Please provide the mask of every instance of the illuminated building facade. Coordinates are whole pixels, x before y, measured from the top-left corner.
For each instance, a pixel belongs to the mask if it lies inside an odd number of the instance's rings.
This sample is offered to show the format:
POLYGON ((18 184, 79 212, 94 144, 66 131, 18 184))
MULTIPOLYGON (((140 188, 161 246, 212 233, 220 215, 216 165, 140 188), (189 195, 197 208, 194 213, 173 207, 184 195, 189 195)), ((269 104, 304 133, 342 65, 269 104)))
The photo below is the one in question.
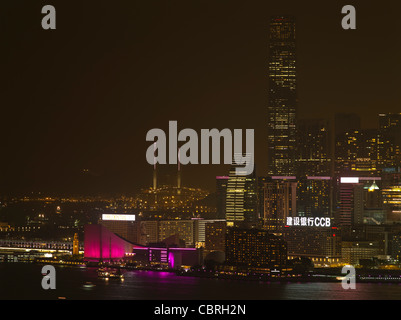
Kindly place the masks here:
POLYGON ((332 215, 332 180, 330 176, 305 176, 298 179, 297 188, 297 216, 318 217, 324 217, 322 216, 331 217, 332 215))
POLYGON ((383 206, 389 216, 390 220, 397 221, 401 221, 401 184, 398 185, 393 186, 389 186, 382 189, 383 206))
POLYGON ((290 258, 305 257, 311 259, 315 266, 328 266, 339 263, 341 258, 341 236, 337 227, 330 227, 290 226, 285 228, 283 235, 288 247, 288 257, 290 258))
POLYGON ((395 166, 400 165, 401 157, 401 113, 388 113, 386 114, 379 114, 379 130, 381 138, 382 139, 380 148, 381 154, 380 160, 383 161, 383 167, 395 166))
POLYGON ((295 175, 296 121, 297 90, 296 67, 296 26, 294 17, 284 16, 276 16, 271 18, 270 23, 268 72, 269 95, 268 96, 268 175, 295 175))
POLYGON ((341 262, 346 264, 355 265, 359 264, 360 260, 365 259, 369 259, 383 254, 382 250, 377 242, 369 241, 343 241, 341 251, 341 262))
POLYGON ((381 202, 382 193, 379 187, 381 181, 381 177, 371 177, 342 177, 337 180, 337 202, 337 221, 338 225, 349 230, 351 227, 360 225, 371 222, 379 224, 379 220, 383 220, 383 218, 376 220, 373 215, 381 215, 377 210, 382 209, 381 202))
POLYGON ((74 234, 73 245, 73 249, 72 254, 74 255, 78 255, 79 253, 79 242, 78 233, 76 233, 74 234))
POLYGON ((172 269, 176 270, 183 268, 189 268, 202 263, 204 261, 200 250, 195 248, 178 248, 156 247, 135 247, 132 252, 131 261, 135 262, 138 266, 147 268, 152 267, 150 268, 165 269, 165 270, 172 269))
POLYGON ((307 175, 312 176, 330 176, 331 166, 330 132, 328 120, 322 119, 303 119, 298 121, 297 130, 298 134, 297 147, 297 156, 296 160, 297 166, 297 176, 303 176, 307 175))
POLYGON ((286 266, 287 260, 287 246, 285 241, 280 237, 274 235, 265 230, 254 229, 228 228, 226 236, 226 264, 238 267, 253 268, 282 268, 286 266))
POLYGON ((181 240, 185 241, 185 246, 190 247, 194 245, 194 237, 195 231, 194 220, 163 220, 159 222, 159 241, 162 241, 167 238, 174 235, 178 235, 181 240))
POLYGON ((93 224, 89 225, 85 225, 84 234, 84 259, 87 261, 103 261, 120 260, 124 258, 127 253, 131 253, 135 245, 113 233, 105 227, 99 224, 93 224))
POLYGON ((357 130, 343 133, 336 136, 335 153, 335 172, 340 175, 353 175, 358 176, 375 175, 380 167, 378 167, 379 135, 378 130, 372 129, 367 129, 365 130, 357 130))
POLYGON ((294 177, 291 176, 287 177, 277 177, 275 176, 270 179, 265 181, 262 186, 263 192, 263 228, 276 233, 280 233, 287 217, 296 215, 296 193, 297 183, 294 177))
POLYGON ((206 254, 210 252, 217 251, 225 251, 225 238, 227 227, 225 221, 216 221, 212 223, 207 223, 205 226, 205 250, 206 254))
POLYGON ((226 202, 225 219, 226 217, 227 226, 233 226, 238 224, 249 225, 249 226, 256 225, 258 221, 258 205, 257 182, 255 170, 249 175, 244 175, 236 173, 236 165, 233 165, 229 172, 229 177, 227 181, 226 202))

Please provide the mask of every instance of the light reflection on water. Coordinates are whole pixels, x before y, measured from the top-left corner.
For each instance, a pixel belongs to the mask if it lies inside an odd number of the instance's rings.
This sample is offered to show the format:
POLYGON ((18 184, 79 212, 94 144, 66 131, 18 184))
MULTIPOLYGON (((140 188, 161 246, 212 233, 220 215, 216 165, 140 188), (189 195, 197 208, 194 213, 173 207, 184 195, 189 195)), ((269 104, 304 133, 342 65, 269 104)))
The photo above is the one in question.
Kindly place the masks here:
POLYGON ((124 281, 116 280, 107 281, 97 278, 96 269, 92 268, 83 269, 67 267, 56 267, 56 290, 43 290, 41 286, 41 265, 11 263, 1 263, 0 268, 0 299, 57 299, 62 296, 68 299, 107 300, 123 299, 128 300, 167 300, 234 300, 238 299, 261 300, 303 299, 310 300, 401 300, 401 284, 377 283, 357 283, 355 290, 350 289, 344 290, 340 283, 295 283, 285 282, 281 283, 271 282, 270 283, 253 281, 223 280, 176 276, 175 274, 164 272, 136 271, 123 271, 125 276, 124 281))

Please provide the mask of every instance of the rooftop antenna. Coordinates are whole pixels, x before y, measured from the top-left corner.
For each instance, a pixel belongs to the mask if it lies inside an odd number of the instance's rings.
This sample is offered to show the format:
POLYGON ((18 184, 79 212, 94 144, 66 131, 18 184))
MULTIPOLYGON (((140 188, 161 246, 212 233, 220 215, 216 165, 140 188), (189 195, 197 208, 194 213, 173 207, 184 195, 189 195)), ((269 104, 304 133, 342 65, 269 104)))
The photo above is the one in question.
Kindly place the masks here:
POLYGON ((156 159, 155 155, 156 149, 156 142, 153 144, 154 148, 154 162, 153 179, 153 190, 156 190, 157 188, 157 172, 156 159))
POLYGON ((177 180, 177 194, 180 195, 181 193, 181 178, 180 161, 180 149, 178 149, 178 163, 177 180))

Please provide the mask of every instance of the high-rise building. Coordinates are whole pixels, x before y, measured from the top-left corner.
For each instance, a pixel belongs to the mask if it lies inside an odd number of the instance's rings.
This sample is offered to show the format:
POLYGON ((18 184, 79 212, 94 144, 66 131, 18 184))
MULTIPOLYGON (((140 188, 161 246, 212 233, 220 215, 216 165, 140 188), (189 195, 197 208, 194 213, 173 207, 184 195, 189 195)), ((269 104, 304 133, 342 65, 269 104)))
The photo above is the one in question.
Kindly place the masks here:
POLYGON ((350 131, 339 134, 336 137, 335 152, 335 172, 339 175, 350 175, 357 176, 376 175, 378 170, 378 148, 379 134, 378 130, 372 129, 367 129, 361 130, 350 131))
POLYGON ((348 231, 353 227, 363 224, 369 220, 374 223, 376 221, 372 215, 379 213, 377 211, 381 206, 380 200, 381 196, 378 184, 381 180, 381 177, 342 177, 337 180, 336 190, 337 188, 337 222, 339 226, 348 231), (377 212, 369 211, 373 209, 377 212))
POLYGON ((229 177, 227 176, 217 176, 216 179, 216 218, 219 219, 224 219, 225 217, 226 202, 227 186, 228 181, 229 177))
POLYGON ((297 183, 294 177, 291 176, 287 177, 279 177, 275 176, 269 180, 263 183, 263 228, 276 233, 280 233, 285 223, 287 217, 296 215, 296 193, 297 183))
POLYGON ((401 162, 401 113, 389 113, 387 114, 379 114, 379 138, 379 163, 382 168, 393 167, 400 166, 401 162))
POLYGON ((332 198, 333 194, 332 185, 332 178, 329 176, 306 176, 298 178, 297 189, 297 216, 316 217, 332 217, 332 198))
POLYGON ((215 221, 212 223, 207 223, 205 226, 205 249, 206 253, 209 253, 215 251, 220 251, 224 252, 225 250, 225 241, 226 229, 227 229, 225 221, 215 221))
POLYGON ((247 225, 248 226, 256 225, 258 222, 258 207, 257 186, 257 182, 255 170, 249 175, 245 173, 237 172, 237 165, 232 165, 232 166, 229 172, 229 179, 227 180, 226 197, 226 209, 225 211, 227 226, 232 226, 240 224, 243 226, 247 225))
POLYGON ((313 176, 325 176, 330 175, 331 167, 330 129, 328 120, 322 119, 304 119, 298 120, 297 131, 297 155, 296 159, 297 165, 297 176, 302 176, 306 175, 313 176))
POLYGON ((288 16, 273 16, 270 21, 269 49, 268 72, 268 83, 269 87, 268 104, 268 175, 295 175, 296 124, 297 94, 296 63, 296 29, 295 18, 288 16))

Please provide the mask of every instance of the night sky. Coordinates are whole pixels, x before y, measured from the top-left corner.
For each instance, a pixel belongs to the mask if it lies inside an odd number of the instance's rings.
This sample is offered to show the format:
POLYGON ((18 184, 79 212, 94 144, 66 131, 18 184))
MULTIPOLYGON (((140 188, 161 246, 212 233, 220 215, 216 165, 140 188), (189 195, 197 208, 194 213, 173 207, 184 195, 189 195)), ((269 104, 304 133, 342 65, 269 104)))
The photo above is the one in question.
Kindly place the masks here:
MULTIPOLYGON (((268 24, 270 16, 276 14, 293 14, 297 18, 298 117, 332 117, 335 112, 356 112, 361 114, 363 127, 376 127, 378 112, 401 112, 401 76, 400 1, 235 1, 231 0, 139 1, 130 0, 96 1, 55 1, 19 0, 0 2, 1 61, 1 122, 0 191, 4 194, 35 192, 54 193, 77 193, 86 191, 112 193, 134 193, 138 188, 151 186, 152 166, 146 162, 145 153, 150 143, 145 140, 146 132, 154 127, 168 131, 168 120, 177 120, 179 128, 208 129, 238 128, 255 130, 255 143, 257 174, 264 175, 267 168, 267 82, 268 24), (357 14, 357 30, 341 29, 341 8, 348 4, 355 5, 357 14), (47 4, 55 5, 57 15, 57 30, 43 30, 41 8, 47 4)), ((183 168, 183 185, 215 189, 215 175, 228 174, 228 165, 188 165, 183 168)), ((174 168, 165 166, 165 174, 174 173, 174 168)))

